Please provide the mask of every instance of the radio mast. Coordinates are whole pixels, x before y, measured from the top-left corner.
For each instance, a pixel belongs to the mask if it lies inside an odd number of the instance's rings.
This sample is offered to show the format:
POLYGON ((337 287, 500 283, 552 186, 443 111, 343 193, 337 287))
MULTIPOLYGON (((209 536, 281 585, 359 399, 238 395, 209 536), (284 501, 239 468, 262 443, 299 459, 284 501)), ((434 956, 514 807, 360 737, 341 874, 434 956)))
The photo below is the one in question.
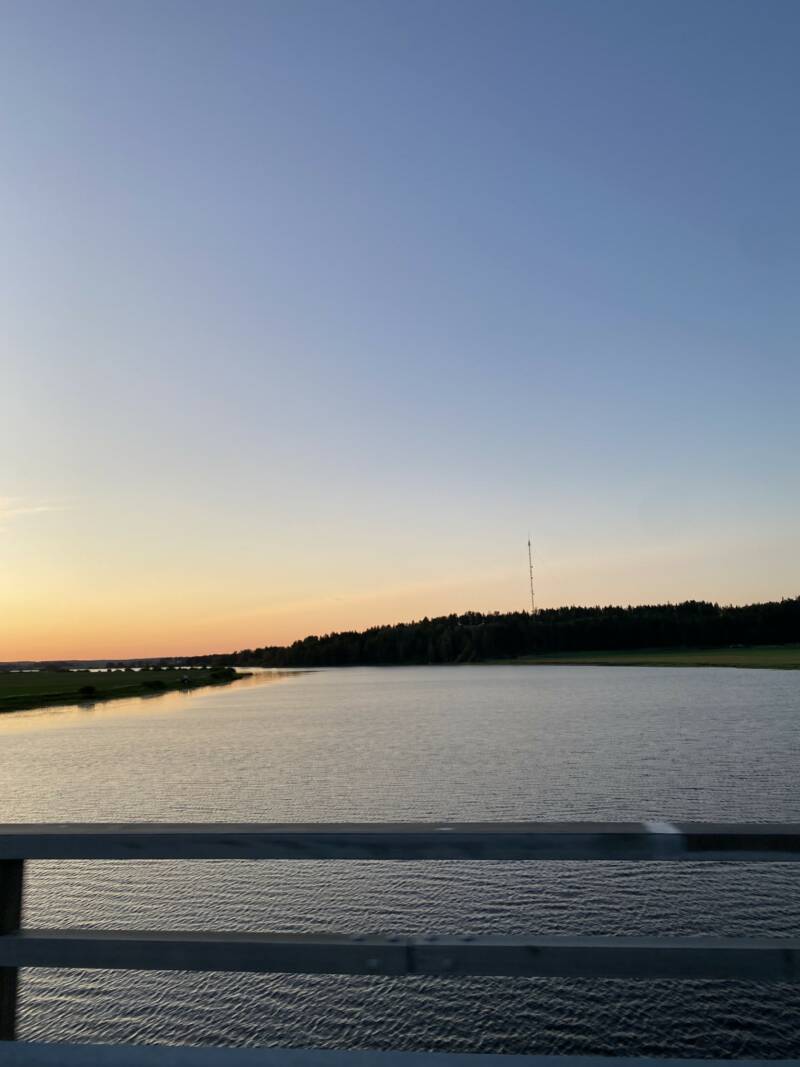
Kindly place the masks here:
POLYGON ((529 569, 530 586, 531 608, 531 614, 535 615, 535 602, 534 593, 533 572, 532 557, 531 540, 529 534, 528 543, 529 569))

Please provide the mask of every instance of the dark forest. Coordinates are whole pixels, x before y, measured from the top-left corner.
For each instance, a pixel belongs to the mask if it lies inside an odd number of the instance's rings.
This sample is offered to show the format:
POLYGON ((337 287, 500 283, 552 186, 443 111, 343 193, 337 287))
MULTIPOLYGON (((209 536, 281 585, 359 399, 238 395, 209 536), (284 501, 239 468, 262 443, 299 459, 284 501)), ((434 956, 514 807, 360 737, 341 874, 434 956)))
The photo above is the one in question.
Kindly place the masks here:
POLYGON ((800 641, 800 597, 743 606, 725 606, 699 601, 670 604, 618 607, 565 607, 539 610, 535 615, 525 612, 483 614, 470 612, 370 628, 362 632, 343 632, 305 638, 285 647, 267 646, 228 653, 192 657, 183 662, 203 664, 223 663, 241 666, 300 667, 465 663, 567 652, 789 644, 800 641))

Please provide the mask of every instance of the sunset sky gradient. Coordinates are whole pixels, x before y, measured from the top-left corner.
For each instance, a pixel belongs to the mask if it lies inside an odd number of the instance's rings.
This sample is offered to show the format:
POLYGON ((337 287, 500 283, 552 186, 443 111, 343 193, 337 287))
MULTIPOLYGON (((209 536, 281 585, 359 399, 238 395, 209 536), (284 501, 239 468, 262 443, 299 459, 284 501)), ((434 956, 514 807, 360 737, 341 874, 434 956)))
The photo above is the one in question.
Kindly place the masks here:
POLYGON ((2 297, 0 461, 0 660, 196 653, 286 642, 305 634, 465 610, 527 607, 527 535, 534 535, 538 604, 771 599, 800 594, 800 122, 800 5, 794 2, 549 0, 361 0, 103 3, 97 0, 4 3, 0 36, 2 297))

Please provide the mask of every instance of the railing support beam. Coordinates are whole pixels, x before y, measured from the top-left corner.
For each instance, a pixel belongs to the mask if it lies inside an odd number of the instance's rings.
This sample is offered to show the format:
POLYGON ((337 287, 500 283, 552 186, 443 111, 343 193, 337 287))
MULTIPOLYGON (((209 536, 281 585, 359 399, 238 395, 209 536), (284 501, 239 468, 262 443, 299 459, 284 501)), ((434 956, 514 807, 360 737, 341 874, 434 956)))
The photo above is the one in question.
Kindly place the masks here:
MULTIPOLYGON (((21 924, 24 864, 22 859, 0 860, 0 936, 18 933, 21 924)), ((16 1018, 18 983, 18 968, 14 966, 0 967, 0 1040, 14 1040, 16 1036, 16 1018)))

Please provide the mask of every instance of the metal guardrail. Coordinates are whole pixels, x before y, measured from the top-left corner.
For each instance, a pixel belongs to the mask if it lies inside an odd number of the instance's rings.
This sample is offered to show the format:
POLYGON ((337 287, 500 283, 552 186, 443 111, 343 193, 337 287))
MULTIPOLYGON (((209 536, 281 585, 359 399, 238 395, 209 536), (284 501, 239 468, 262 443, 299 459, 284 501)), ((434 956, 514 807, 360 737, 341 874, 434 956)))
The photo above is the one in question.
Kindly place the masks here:
MULTIPOLYGON (((2 1067, 609 1067, 609 1057, 583 1055, 569 1056, 524 1054, 415 1052, 247 1047, 50 1044, 14 1042, 0 1047, 2 1067)), ((672 1059, 645 1056, 624 1059, 625 1067, 731 1067, 731 1060, 693 1059, 672 1059)), ((735 1060, 736 1067, 800 1067, 800 1060, 735 1060)))
POLYGON ((767 862, 800 861, 800 824, 723 824, 648 822, 644 823, 453 823, 245 825, 147 824, 0 825, 0 1040, 14 1040, 19 967, 139 969, 367 975, 473 975, 647 979, 744 979, 787 982, 800 981, 800 939, 688 937, 403 936, 108 931, 104 930, 31 930, 22 928, 23 875, 25 860, 177 859, 368 860, 612 861, 767 862))
MULTIPOLYGON (((0 1047, 0 1061, 4 1067, 609 1067, 609 1057, 584 1055, 568 1056, 531 1054, 411 1052, 319 1049, 291 1049, 260 1047, 243 1047, 51 1044, 14 1042, 0 1047)), ((672 1059, 645 1056, 624 1059, 625 1067, 731 1067, 731 1060, 693 1059, 672 1059)), ((800 1060, 735 1060, 736 1067, 800 1067, 800 1060)))

